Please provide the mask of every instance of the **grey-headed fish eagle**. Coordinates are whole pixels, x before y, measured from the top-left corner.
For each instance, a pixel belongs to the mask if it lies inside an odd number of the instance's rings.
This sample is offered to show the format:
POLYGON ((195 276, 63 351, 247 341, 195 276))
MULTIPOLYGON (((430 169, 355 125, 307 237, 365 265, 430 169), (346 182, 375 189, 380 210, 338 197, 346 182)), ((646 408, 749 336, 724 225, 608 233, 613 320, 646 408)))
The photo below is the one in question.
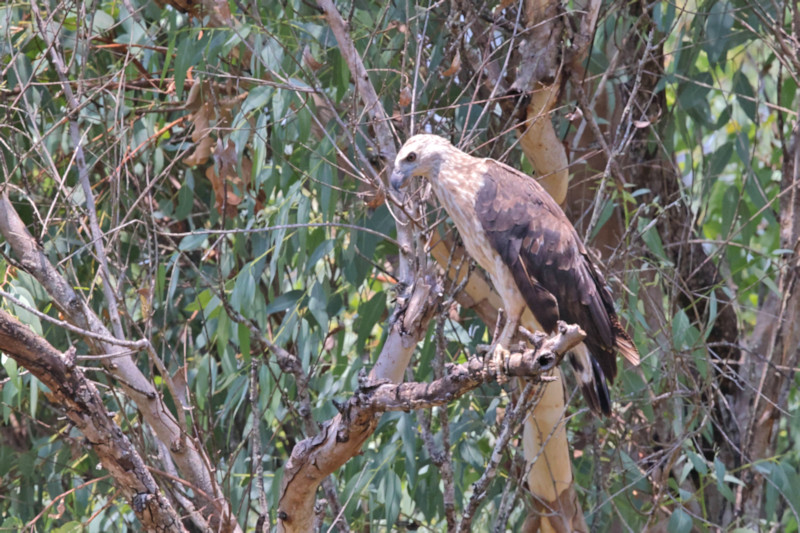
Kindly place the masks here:
POLYGON ((439 201, 455 224, 470 255, 488 274, 502 299, 508 318, 497 343, 508 347, 527 306, 544 332, 553 333, 559 320, 579 325, 586 333, 586 339, 568 355, 588 404, 596 413, 611 414, 611 405, 606 379, 612 382, 617 373, 616 352, 620 353, 633 364, 639 364, 639 353, 618 319, 611 295, 601 274, 592 261, 574 228, 560 207, 534 179, 498 161, 473 157, 456 148, 448 140, 435 135, 421 134, 410 137, 398 153, 390 180, 394 189, 402 187, 410 177, 418 176, 427 180, 439 201))

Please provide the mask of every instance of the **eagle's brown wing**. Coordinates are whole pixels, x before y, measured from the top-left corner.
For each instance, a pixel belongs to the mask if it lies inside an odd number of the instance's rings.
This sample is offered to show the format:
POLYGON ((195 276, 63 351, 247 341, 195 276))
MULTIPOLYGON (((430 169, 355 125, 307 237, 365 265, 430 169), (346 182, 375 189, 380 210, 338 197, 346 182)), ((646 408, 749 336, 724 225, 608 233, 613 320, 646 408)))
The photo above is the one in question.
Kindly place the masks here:
POLYGON ((483 179, 483 184, 476 197, 475 209, 479 220, 492 245, 512 272, 515 282, 527 304, 542 327, 549 332, 554 331, 558 319, 577 324, 588 334, 584 342, 605 376, 612 381, 616 375, 615 353, 619 349, 626 357, 638 360, 638 354, 630 339, 619 323, 610 294, 600 273, 592 263, 578 235, 561 209, 542 187, 532 179, 501 163, 491 161, 483 179))

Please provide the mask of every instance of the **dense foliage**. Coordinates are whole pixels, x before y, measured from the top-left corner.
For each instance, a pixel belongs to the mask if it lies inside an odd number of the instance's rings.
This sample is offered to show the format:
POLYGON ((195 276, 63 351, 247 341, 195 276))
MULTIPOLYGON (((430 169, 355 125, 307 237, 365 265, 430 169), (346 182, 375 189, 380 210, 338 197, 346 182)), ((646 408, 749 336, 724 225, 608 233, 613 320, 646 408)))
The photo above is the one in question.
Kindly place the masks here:
MULTIPOLYGON (((376 130, 326 18, 312 2, 43 0, 0 6, 0 160, 4 191, 52 263, 119 338, 149 338, 155 353, 137 352, 136 363, 163 394, 168 408, 186 415, 186 431, 202 444, 241 527, 249 530, 267 510, 274 523, 283 467, 294 446, 337 412, 336 403, 347 399, 381 347, 394 304, 398 250, 393 212, 401 208, 386 199, 376 130), (254 340, 252 328, 302 362, 302 372, 289 372, 254 340)), ((792 2, 709 1, 701 2, 604 2, 584 71, 565 69, 564 96, 552 119, 569 152, 574 184, 565 208, 597 253, 644 361, 638 369, 622 366, 614 391, 616 416, 604 421, 590 415, 568 376, 575 483, 592 531, 639 531, 662 521, 672 530, 746 527, 796 531, 800 520, 800 460, 797 435, 797 346, 787 345, 776 360, 763 328, 790 319, 788 272, 796 269, 797 249, 784 238, 795 214, 780 207, 798 193, 785 174, 800 105, 800 15, 792 2), (767 480, 754 512, 740 506, 753 476, 767 480), (714 267, 710 283, 694 285, 682 266, 714 267), (610 149, 596 139, 584 116, 592 114, 610 149), (776 403, 767 423, 758 419, 759 403, 776 403), (755 435, 765 432, 769 445, 754 454, 755 435), (779 386, 763 391, 770 372, 782 375, 779 386), (656 184, 654 168, 670 177, 671 188, 656 184), (718 322, 724 311, 736 311, 732 321, 718 322), (696 264, 680 253, 705 254, 696 264)), ((517 145, 518 96, 486 86, 487 71, 507 71, 523 16, 522 4, 352 0, 338 5, 399 143, 415 131, 429 131, 530 172, 532 167, 517 145)), ((492 384, 437 410, 386 414, 364 449, 338 472, 323 496, 338 503, 351 530, 444 530, 441 472, 430 457, 445 443, 450 455, 459 513, 492 452, 509 394, 492 384)), ((1 354, 0 529, 119 531, 138 528, 135 515, 80 434, 45 397, 46 389, 11 358, 1 354)), ((165 460, 165 448, 82 335, 62 326, 64 315, 0 239, 0 305, 60 350, 76 347, 78 364, 97 382, 109 410, 169 494, 192 497, 165 460)), ((442 306, 408 371, 415 381, 430 381, 444 361, 458 361, 491 339, 494 326, 454 303, 453 284, 443 282, 442 306)), ((475 531, 518 529, 528 513, 517 492, 523 452, 514 440, 472 526, 475 531)), ((448 232, 432 201, 416 229, 422 242, 448 232)))

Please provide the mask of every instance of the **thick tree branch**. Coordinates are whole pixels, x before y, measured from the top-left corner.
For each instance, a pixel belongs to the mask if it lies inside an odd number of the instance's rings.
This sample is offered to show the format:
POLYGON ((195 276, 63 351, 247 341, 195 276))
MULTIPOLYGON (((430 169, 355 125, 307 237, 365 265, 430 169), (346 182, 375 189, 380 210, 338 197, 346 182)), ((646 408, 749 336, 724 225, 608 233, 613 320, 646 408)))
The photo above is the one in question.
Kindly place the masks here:
MULTIPOLYGON (((748 463, 775 455, 778 441, 775 437, 782 409, 786 406, 794 372, 790 370, 796 368, 800 359, 800 328, 796 327, 800 319, 800 125, 795 123, 791 137, 784 147, 784 161, 780 200, 781 248, 793 251, 783 256, 778 284, 779 294, 771 292, 762 305, 753 334, 753 353, 762 357, 749 359, 742 371, 749 383, 757 384, 757 390, 739 396, 735 411, 751 413, 741 444, 742 461, 748 463)), ((745 525, 756 528, 761 519, 764 477, 751 468, 743 476, 744 485, 737 487, 735 515, 744 515, 745 525)))
POLYGON ((408 382, 397 384, 382 384, 375 386, 363 386, 357 393, 351 404, 363 408, 369 407, 380 413, 391 411, 408 411, 445 405, 484 384, 497 381, 503 382, 510 377, 541 378, 543 373, 552 369, 558 364, 564 353, 581 342, 586 334, 577 326, 560 322, 557 336, 543 340, 540 346, 513 353, 499 349, 485 358, 473 356, 465 363, 446 365, 444 376, 429 383, 408 382))
MULTIPOLYGON (((358 451, 374 429, 380 414, 389 411, 405 411, 442 405, 452 401, 482 384, 513 376, 536 378, 557 365, 564 353, 579 343, 586 335, 576 326, 568 326, 562 323, 559 334, 542 342, 539 347, 519 353, 511 353, 496 351, 496 355, 485 361, 475 357, 465 363, 450 366, 445 376, 430 383, 410 383, 394 384, 370 377, 344 406, 339 415, 325 425, 319 435, 297 444, 285 469, 283 481, 283 494, 279 503, 278 519, 283 531, 310 532, 313 525, 313 513, 306 512, 313 503, 316 489, 322 479, 349 460, 358 451)), ((394 335, 399 325, 399 319, 391 330, 394 335)))
POLYGON ((46 341, 5 311, 0 310, 0 350, 26 369, 51 390, 47 397, 54 406, 64 411, 69 419, 84 435, 88 444, 96 453, 103 466, 113 477, 116 485, 125 497, 145 530, 169 532, 181 532, 185 531, 180 519, 168 500, 163 495, 139 454, 105 407, 102 399, 95 386, 74 363, 74 353, 62 354, 46 341))
MULTIPOLYGON (((313 529, 314 507, 316 490, 323 479, 361 451, 362 446, 375 430, 381 412, 374 409, 350 409, 326 422, 318 434, 295 445, 291 457, 284 468, 278 514, 278 530, 285 532, 309 532, 313 529)), ((422 277, 411 289, 410 294, 398 296, 397 313, 392 317, 389 334, 369 378, 371 384, 400 383, 415 345, 424 337, 429 322, 437 308, 438 291, 422 277), (384 367, 375 370, 382 361, 384 367)))
MULTIPOLYGON (((198 508, 204 509, 204 514, 214 529, 222 528, 227 531, 241 531, 220 488, 209 469, 211 462, 198 442, 187 434, 163 402, 161 395, 149 379, 145 377, 125 348, 91 337, 86 337, 86 341, 92 348, 94 353, 110 355, 119 354, 119 357, 106 357, 100 360, 104 367, 117 381, 127 396, 135 402, 144 420, 167 446, 177 467, 190 483, 198 489, 198 508), (209 500, 203 495, 214 495, 209 500)), ((94 332, 99 337, 113 337, 98 316, 78 295, 67 280, 54 268, 18 216, 6 193, 2 192, 0 196, 0 231, 23 268, 41 284, 70 322, 82 329, 94 332)))

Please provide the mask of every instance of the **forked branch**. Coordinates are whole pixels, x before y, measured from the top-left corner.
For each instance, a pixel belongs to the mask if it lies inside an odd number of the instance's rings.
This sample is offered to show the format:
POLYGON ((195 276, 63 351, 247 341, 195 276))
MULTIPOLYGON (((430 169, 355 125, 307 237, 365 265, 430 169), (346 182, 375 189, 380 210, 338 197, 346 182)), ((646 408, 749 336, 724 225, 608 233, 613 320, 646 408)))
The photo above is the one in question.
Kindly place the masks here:
POLYGON ((483 384, 515 377, 542 379, 544 373, 556 366, 564 354, 583 340, 585 333, 577 326, 560 322, 557 336, 544 340, 533 348, 511 353, 501 348, 485 358, 473 356, 465 363, 448 366, 445 376, 430 383, 393 383, 389 381, 364 378, 360 387, 349 401, 340 407, 340 414, 326 424, 318 435, 298 443, 293 450, 291 460, 286 466, 278 516, 281 531, 310 532, 313 525, 311 506, 319 481, 359 451, 366 439, 372 432, 380 414, 389 411, 408 411, 447 404, 483 384))

